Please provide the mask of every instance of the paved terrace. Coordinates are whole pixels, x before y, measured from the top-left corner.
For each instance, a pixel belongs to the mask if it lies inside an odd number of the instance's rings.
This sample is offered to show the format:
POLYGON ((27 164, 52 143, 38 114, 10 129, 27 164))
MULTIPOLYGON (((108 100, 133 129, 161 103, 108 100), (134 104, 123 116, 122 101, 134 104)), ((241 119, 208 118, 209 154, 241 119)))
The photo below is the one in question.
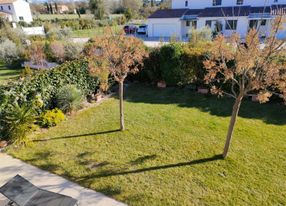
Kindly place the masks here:
MULTIPOLYGON (((19 160, 7 155, 3 153, 0 153, 0 186, 4 185, 6 182, 18 174, 22 176, 31 182, 35 185, 43 189, 54 192, 70 196, 78 200, 78 205, 81 206, 127 206, 122 203, 108 197, 102 194, 89 189, 84 188, 61 177, 42 170, 35 167, 27 164, 19 160)), ((6 198, 0 194, 0 206, 4 206, 7 202, 6 198)))

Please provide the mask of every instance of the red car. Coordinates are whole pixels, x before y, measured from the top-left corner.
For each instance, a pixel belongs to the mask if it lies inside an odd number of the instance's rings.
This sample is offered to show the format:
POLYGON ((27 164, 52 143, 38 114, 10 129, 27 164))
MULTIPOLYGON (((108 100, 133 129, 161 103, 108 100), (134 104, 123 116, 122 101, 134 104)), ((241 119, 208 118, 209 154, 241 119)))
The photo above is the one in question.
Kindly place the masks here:
POLYGON ((126 34, 136 34, 137 30, 138 30, 137 26, 133 25, 126 25, 125 27, 124 25, 124 30, 126 34))

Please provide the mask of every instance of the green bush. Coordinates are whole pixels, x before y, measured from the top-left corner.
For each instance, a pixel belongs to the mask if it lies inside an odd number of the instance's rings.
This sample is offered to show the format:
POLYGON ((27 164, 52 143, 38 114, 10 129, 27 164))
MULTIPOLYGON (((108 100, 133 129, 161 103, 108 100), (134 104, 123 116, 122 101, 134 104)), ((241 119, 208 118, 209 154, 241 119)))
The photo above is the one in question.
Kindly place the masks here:
POLYGON ((211 41, 212 39, 212 30, 208 27, 203 27, 205 28, 197 29, 192 29, 189 34, 190 39, 190 43, 195 44, 200 43, 198 42, 202 42, 211 41))
POLYGON ((139 76, 139 79, 145 81, 145 80, 153 82, 157 82, 161 80, 162 80, 162 76, 160 68, 161 63, 160 60, 160 48, 154 48, 149 52, 149 56, 148 57, 144 59, 144 69, 136 76, 139 76))
POLYGON ((174 42, 170 44, 164 46, 160 48, 156 48, 151 50, 148 57, 144 61, 144 68, 140 74, 136 76, 137 79, 146 81, 157 82, 163 80, 169 85, 185 85, 190 83, 194 83, 203 84, 203 81, 205 73, 203 62, 207 54, 207 50, 210 46, 211 43, 206 41, 201 41, 195 44, 192 43, 185 44, 174 42))
POLYGON ((76 43, 68 42, 64 44, 65 56, 65 60, 70 61, 77 59, 80 57, 80 53, 81 53, 83 49, 83 45, 79 43, 76 43))
POLYGON ((5 111, 1 113, 1 123, 0 121, 1 128, 1 132, 5 138, 13 142, 18 143, 27 143, 27 134, 31 131, 32 131, 34 127, 35 117, 35 113, 34 108, 27 104, 20 105, 16 104, 9 104, 5 111))
POLYGON ((45 112, 40 116, 39 123, 41 127, 43 127, 47 128, 52 127, 57 125, 65 119, 65 115, 64 114, 61 110, 56 108, 57 109, 49 110, 45 112))
POLYGON ((169 85, 176 85, 180 83, 181 79, 181 75, 182 73, 180 65, 181 61, 181 57, 184 51, 184 45, 180 43, 170 43, 172 44, 165 45, 161 47, 160 54, 160 69, 163 80, 169 85))
POLYGON ((90 75, 88 66, 88 62, 85 60, 77 60, 72 62, 68 62, 56 68, 48 70, 40 71, 36 73, 30 77, 27 77, 20 81, 16 81, 12 83, 7 87, 3 88, 3 92, 8 95, 9 103, 17 102, 20 104, 27 102, 33 101, 36 95, 40 95, 42 99, 44 104, 42 109, 51 109, 55 108, 55 101, 54 101, 59 89, 69 84, 72 84, 82 91, 85 96, 95 93, 97 91, 99 83, 97 78, 90 75))
POLYGON ((0 39, 0 61, 3 61, 9 64, 19 59, 20 58, 20 54, 16 44, 10 40, 8 39, 0 39))
POLYGON ((81 105, 83 101, 83 95, 81 91, 74 85, 66 85, 60 89, 56 96, 56 103, 57 107, 61 109, 63 112, 68 113, 80 109, 81 105))

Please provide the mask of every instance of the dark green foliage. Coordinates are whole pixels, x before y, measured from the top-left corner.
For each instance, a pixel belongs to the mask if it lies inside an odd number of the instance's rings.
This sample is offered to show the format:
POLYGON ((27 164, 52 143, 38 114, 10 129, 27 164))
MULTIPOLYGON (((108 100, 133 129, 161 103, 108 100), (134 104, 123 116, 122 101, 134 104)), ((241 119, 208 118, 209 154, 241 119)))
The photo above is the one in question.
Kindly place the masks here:
POLYGON ((169 85, 176 85, 181 82, 181 77, 182 71, 180 66, 181 62, 181 57, 184 51, 183 45, 179 43, 171 43, 173 44, 166 45, 161 48, 160 55, 160 68, 163 80, 169 85))
POLYGON ((92 13, 94 14, 95 18, 102 19, 104 16, 105 11, 104 4, 102 0, 90 0, 89 2, 89 6, 92 13))
POLYGON ((16 101, 22 103, 32 101, 34 97, 38 94, 41 96, 44 104, 44 109, 53 108, 54 106, 54 100, 57 93, 59 89, 68 84, 72 84, 74 85, 83 92, 83 95, 91 94, 97 91, 98 85, 98 81, 96 77, 91 77, 89 73, 88 64, 85 60, 77 60, 72 62, 68 62, 54 69, 44 71, 40 71, 30 78, 26 78, 22 81, 16 82, 9 87, 4 90, 9 94, 9 101, 12 102, 16 101))
POLYGON ((145 80, 153 82, 157 82, 161 80, 162 80, 162 76, 160 68, 160 48, 154 48, 156 49, 152 49, 149 53, 149 55, 144 61, 144 69, 139 74, 140 81, 141 80, 145 80))
POLYGON ((184 44, 175 42, 170 44, 162 46, 161 48, 157 48, 153 49, 149 52, 149 57, 144 60, 144 68, 140 74, 136 76, 137 79, 145 81, 157 82, 162 80, 166 82, 169 86, 180 85, 180 86, 185 85, 192 83, 203 84, 205 71, 204 67, 203 62, 207 54, 207 49, 210 43, 206 42, 202 42, 197 44, 184 44))

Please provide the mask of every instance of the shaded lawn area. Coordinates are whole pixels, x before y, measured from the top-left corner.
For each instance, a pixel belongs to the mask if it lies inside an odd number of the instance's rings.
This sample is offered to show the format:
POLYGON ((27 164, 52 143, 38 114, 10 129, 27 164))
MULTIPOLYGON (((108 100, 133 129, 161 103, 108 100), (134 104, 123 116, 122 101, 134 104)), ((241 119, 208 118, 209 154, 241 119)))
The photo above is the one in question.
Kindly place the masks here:
POLYGON ((183 89, 169 88, 163 90, 138 84, 129 87, 126 93, 126 101, 125 106, 127 131, 121 132, 117 130, 119 125, 118 116, 118 100, 113 98, 96 107, 83 111, 57 126, 45 132, 36 135, 37 140, 30 146, 16 149, 10 148, 8 152, 14 156, 46 170, 66 177, 82 185, 103 193, 131 205, 284 205, 286 201, 286 143, 285 139, 286 129, 286 107, 278 104, 271 104, 261 105, 247 101, 244 102, 235 132, 228 160, 220 160, 220 155, 223 148, 233 100, 200 95, 183 89))
POLYGON ((0 84, 6 83, 8 81, 12 79, 17 78, 20 74, 22 70, 23 69, 15 68, 16 69, 8 67, 4 64, 0 62, 0 84))

